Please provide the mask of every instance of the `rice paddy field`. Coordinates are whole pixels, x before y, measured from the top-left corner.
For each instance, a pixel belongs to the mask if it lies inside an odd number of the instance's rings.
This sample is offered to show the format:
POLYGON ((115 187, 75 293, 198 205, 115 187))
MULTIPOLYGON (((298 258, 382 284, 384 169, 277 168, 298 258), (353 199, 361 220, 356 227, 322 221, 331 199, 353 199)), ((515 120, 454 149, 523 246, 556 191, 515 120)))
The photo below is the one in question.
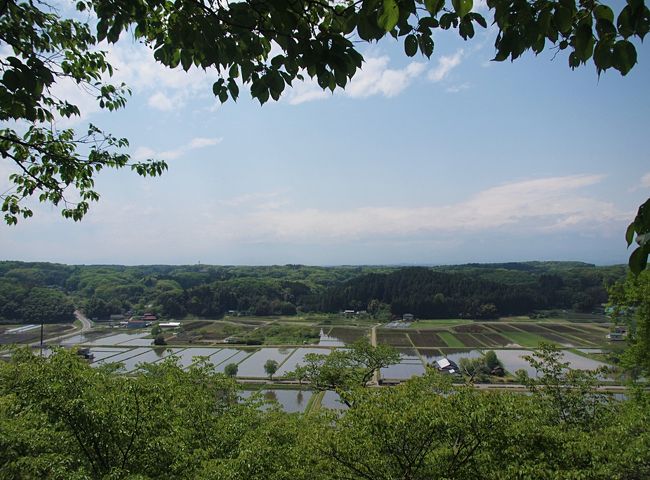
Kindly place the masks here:
POLYGON ((408 330, 378 329, 377 338, 378 342, 398 347, 414 346, 421 348, 535 348, 544 343, 571 348, 594 348, 608 345, 606 338, 609 328, 600 324, 580 323, 571 324, 540 322, 527 322, 519 321, 510 323, 502 322, 490 322, 454 325, 438 328, 425 329, 421 328, 413 328, 408 330))
MULTIPOLYGON (((291 371, 305 363, 306 354, 329 354, 333 349, 343 348, 359 339, 376 339, 376 343, 390 345, 398 349, 401 358, 398 363, 380 370, 380 378, 389 381, 401 381, 424 373, 427 366, 444 357, 457 362, 464 357, 477 357, 489 350, 495 351, 510 374, 527 365, 523 357, 543 343, 552 343, 564 351, 567 360, 578 368, 596 368, 602 365, 607 353, 619 345, 607 342, 608 324, 564 321, 560 319, 536 321, 519 318, 508 321, 421 321, 410 324, 400 323, 398 328, 388 328, 383 325, 325 325, 317 317, 310 323, 306 320, 291 323, 272 319, 256 323, 244 319, 228 318, 224 320, 195 320, 184 322, 182 330, 164 332, 169 345, 161 347, 153 346, 149 330, 135 331, 97 328, 82 334, 72 334, 58 342, 60 346, 70 347, 77 345, 87 347, 93 355, 92 365, 97 366, 109 363, 121 363, 125 374, 136 373, 145 363, 155 363, 173 359, 184 369, 199 361, 205 361, 221 373, 232 362, 238 366, 237 376, 244 381, 261 382, 268 379, 264 366, 266 360, 275 360, 279 365, 273 380, 291 379, 291 371), (247 337, 258 336, 266 341, 260 345, 231 344, 228 337, 247 337), (306 331, 310 338, 303 338, 306 331)), ((0 333, 7 338, 35 337, 36 329, 24 332, 20 330, 0 333)), ((322 396, 313 400, 325 407, 333 400, 322 396)), ((277 395, 280 403, 290 403, 288 392, 277 395)))

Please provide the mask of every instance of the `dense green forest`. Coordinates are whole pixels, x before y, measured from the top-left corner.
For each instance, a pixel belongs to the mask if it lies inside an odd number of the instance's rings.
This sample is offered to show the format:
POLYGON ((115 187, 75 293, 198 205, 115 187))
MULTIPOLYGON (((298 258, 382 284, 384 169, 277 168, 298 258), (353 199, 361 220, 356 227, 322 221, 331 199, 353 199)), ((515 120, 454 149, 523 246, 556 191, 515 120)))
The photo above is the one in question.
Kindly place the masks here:
POLYGON ((493 318, 500 315, 526 314, 545 309, 574 309, 588 313, 607 301, 607 287, 625 276, 624 266, 599 267, 578 262, 536 262, 428 267, 360 266, 319 267, 298 265, 272 266, 216 266, 202 265, 180 266, 159 265, 143 266, 75 266, 56 264, 0 261, 0 320, 38 322, 42 320, 53 322, 71 320, 74 307, 84 310, 89 317, 104 320, 115 314, 153 312, 168 318, 199 317, 216 318, 231 310, 252 315, 291 315, 300 312, 334 312, 347 309, 391 312, 396 315, 412 313, 421 318, 447 318, 452 317, 493 318))

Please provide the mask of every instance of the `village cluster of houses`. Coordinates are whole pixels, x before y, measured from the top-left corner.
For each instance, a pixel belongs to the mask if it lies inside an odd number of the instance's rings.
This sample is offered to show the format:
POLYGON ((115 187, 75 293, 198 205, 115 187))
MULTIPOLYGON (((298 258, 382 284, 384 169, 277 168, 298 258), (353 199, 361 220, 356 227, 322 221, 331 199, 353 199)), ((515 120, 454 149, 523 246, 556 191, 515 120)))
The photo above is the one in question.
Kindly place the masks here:
POLYGON ((156 315, 152 313, 148 312, 140 316, 131 315, 128 319, 129 320, 125 320, 125 316, 121 315, 111 315, 111 321, 118 321, 120 326, 126 328, 146 328, 150 326, 158 320, 156 315))
MULTIPOLYGON (((147 312, 140 316, 131 315, 127 320, 125 315, 111 315, 110 321, 116 323, 121 327, 131 329, 142 328, 148 328, 158 321, 157 315, 147 312)), ((180 326, 181 322, 171 321, 166 322, 161 322, 157 325, 162 328, 176 328, 180 326)))

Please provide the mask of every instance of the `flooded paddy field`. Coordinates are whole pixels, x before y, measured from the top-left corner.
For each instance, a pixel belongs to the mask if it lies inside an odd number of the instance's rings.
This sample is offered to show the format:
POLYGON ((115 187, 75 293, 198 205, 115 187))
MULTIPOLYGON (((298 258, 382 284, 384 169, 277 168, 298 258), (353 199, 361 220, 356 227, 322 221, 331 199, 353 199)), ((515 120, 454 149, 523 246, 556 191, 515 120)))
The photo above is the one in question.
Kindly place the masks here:
MULTIPOLYGON (((398 329, 376 328, 377 342, 394 346, 400 353, 399 363, 380 370, 380 378, 388 380, 404 380, 424 373, 426 366, 445 356, 458 364, 462 357, 478 358, 488 350, 494 350, 508 372, 512 373, 521 368, 532 373, 528 363, 521 357, 542 342, 549 342, 566 347, 582 348, 586 356, 564 350, 565 358, 573 368, 587 369, 596 368, 605 364, 585 357, 601 351, 606 342, 601 341, 608 328, 598 325, 531 322, 520 321, 515 324, 498 322, 451 324, 429 328, 398 329)), ((76 345, 88 347, 93 355, 93 366, 116 362, 124 363, 124 373, 135 373, 140 363, 156 363, 173 356, 181 368, 188 368, 201 357, 218 372, 223 372, 227 364, 237 364, 239 378, 261 380, 268 377, 264 369, 267 360, 275 360, 280 367, 273 377, 279 379, 303 363, 307 354, 327 354, 334 348, 343 348, 356 340, 369 337, 370 327, 321 326, 317 329, 319 345, 278 347, 229 345, 225 344, 203 345, 172 344, 157 348, 151 345, 150 331, 102 330, 73 335, 59 342, 67 348, 76 345)), ((190 331, 202 331, 217 326, 228 331, 232 325, 226 321, 189 321, 190 331)), ((39 330, 28 324, 16 334, 27 334, 39 330)))
POLYGON ((284 362, 289 355, 296 349, 292 348, 262 348, 238 365, 239 366, 237 377, 265 378, 267 375, 264 369, 264 364, 269 360, 274 360, 280 365, 284 362))
POLYGON ((260 390, 241 390, 239 393, 240 397, 247 399, 257 395, 265 403, 261 409, 266 409, 270 408, 272 404, 276 404, 282 408, 285 412, 289 413, 304 412, 314 394, 311 390, 279 389, 264 389, 260 390))
MULTIPOLYGON (((517 370, 522 369, 526 371, 529 376, 533 377, 537 377, 537 372, 523 357, 531 354, 530 350, 495 350, 495 352, 507 371, 514 374, 517 370)), ((563 349, 561 361, 568 362, 570 368, 584 370, 595 370, 607 364, 584 357, 563 349)))
POLYGON ((322 397, 320 405, 324 408, 335 410, 346 410, 349 408, 340 400, 340 396, 336 392, 330 391, 326 391, 322 397))
POLYGON ((292 371, 297 367, 305 364, 305 356, 308 354, 329 354, 332 350, 325 348, 297 348, 283 363, 276 373, 276 376, 282 376, 292 371))
POLYGON ((414 376, 423 375, 425 372, 424 364, 416 349, 412 348, 398 349, 400 356, 399 363, 380 369, 380 376, 382 379, 397 380, 406 380, 414 376))

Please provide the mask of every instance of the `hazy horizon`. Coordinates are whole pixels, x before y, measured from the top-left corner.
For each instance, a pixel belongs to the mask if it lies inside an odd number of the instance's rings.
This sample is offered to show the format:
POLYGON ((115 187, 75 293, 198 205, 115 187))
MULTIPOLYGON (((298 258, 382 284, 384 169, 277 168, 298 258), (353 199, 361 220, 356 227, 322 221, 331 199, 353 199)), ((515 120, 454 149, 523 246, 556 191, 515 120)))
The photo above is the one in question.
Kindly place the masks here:
POLYGON ((627 265, 627 262, 612 263, 599 263, 587 262, 579 260, 557 260, 553 259, 535 260, 522 260, 491 262, 436 263, 382 263, 360 264, 319 264, 287 263, 283 264, 279 263, 259 264, 231 264, 223 263, 219 264, 207 263, 157 263, 139 264, 135 263, 131 264, 117 263, 76 263, 58 262, 46 260, 33 260, 11 259, 0 259, 1 262, 45 263, 58 264, 72 266, 124 266, 128 267, 149 266, 199 266, 232 267, 270 267, 277 266, 281 267, 288 266, 317 267, 329 268, 342 267, 444 267, 474 265, 490 265, 513 264, 540 263, 582 263, 602 267, 623 265, 627 265))

